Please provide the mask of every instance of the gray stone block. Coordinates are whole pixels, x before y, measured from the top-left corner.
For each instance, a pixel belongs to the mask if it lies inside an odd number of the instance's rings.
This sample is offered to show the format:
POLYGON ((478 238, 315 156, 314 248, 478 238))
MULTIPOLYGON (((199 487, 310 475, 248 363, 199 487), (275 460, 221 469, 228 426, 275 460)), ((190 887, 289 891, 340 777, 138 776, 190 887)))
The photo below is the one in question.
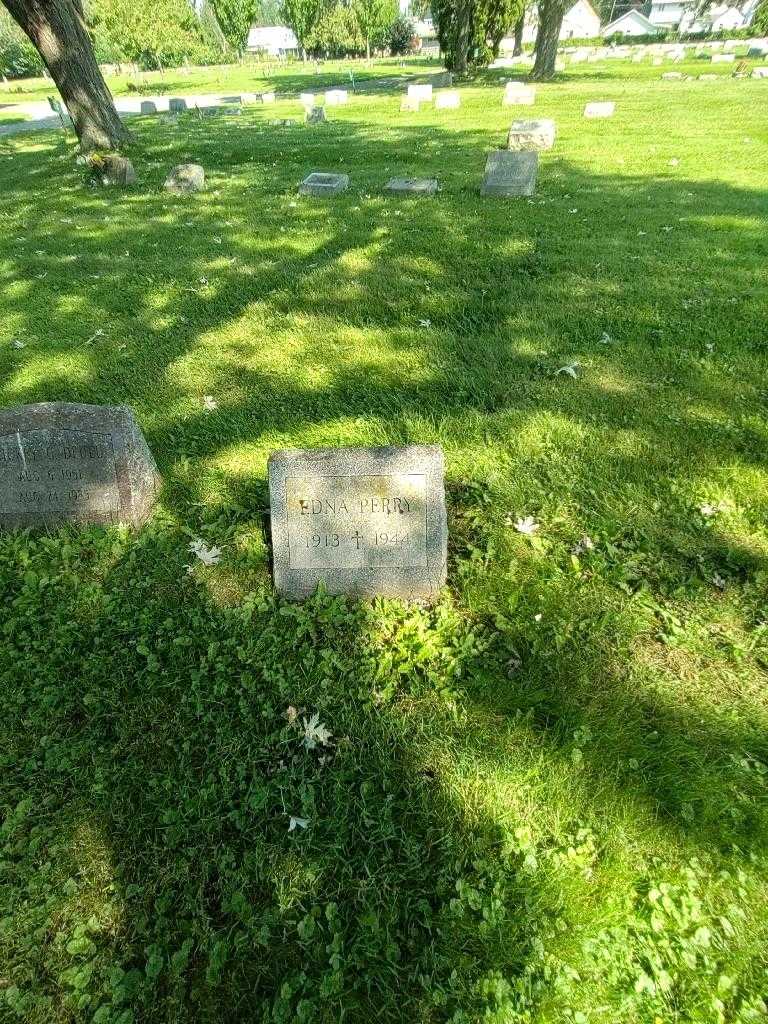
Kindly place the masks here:
POLYGON ((433 178, 398 178, 396 177, 389 180, 385 186, 385 191, 395 195, 424 195, 433 196, 438 190, 438 180, 433 178))
POLYGON ((480 192, 486 196, 506 197, 529 196, 534 193, 538 166, 538 151, 515 151, 500 150, 489 153, 486 164, 484 181, 480 192))
POLYGON ((447 533, 442 450, 434 446, 410 446, 394 448, 352 448, 276 452, 269 459, 269 478, 274 575, 277 592, 298 600, 312 595, 321 583, 329 593, 369 597, 384 596, 420 600, 435 598, 446 579, 447 533))
POLYGON ((138 525, 149 516, 160 480, 154 459, 130 410, 122 406, 104 406, 54 402, 35 404, 0 410, 0 529, 43 527, 63 522, 138 525))
POLYGON ((319 196, 333 196, 345 191, 349 186, 350 180, 348 175, 331 173, 313 172, 299 185, 299 193, 304 195, 319 196))
POLYGON ((321 106, 316 106, 307 111, 306 116, 306 122, 309 124, 316 124, 325 123, 326 121, 325 109, 321 106))
POLYGON ((169 101, 169 112, 174 113, 183 112, 187 110, 187 104, 185 98, 171 98, 169 101))
POLYGON ((176 193, 188 193, 203 190, 205 183, 205 173, 203 167, 197 164, 181 164, 173 168, 166 179, 164 186, 166 190, 176 193))
POLYGON ((517 120, 512 123, 509 131, 507 148, 511 151, 544 150, 552 148, 555 138, 555 122, 549 118, 539 120, 517 120))
POLYGON ((140 105, 140 114, 157 114, 157 107, 155 102, 151 101, 142 101, 140 105))

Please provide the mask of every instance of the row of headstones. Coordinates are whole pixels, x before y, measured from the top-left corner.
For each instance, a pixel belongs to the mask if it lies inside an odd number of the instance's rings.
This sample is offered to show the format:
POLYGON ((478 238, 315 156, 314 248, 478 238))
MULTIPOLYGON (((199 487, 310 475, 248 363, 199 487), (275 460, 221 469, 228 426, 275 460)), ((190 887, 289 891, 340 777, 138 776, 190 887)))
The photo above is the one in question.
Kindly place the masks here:
MULTIPOLYGON (((401 103, 401 111, 415 112, 419 110, 422 103, 434 101, 435 108, 458 108, 460 104, 460 95, 456 92, 445 92, 433 93, 432 85, 411 85, 401 103)), ((502 100, 502 106, 523 105, 534 105, 536 97, 536 88, 521 81, 509 81, 506 85, 502 100)), ((609 117, 614 113, 615 104, 611 102, 591 102, 585 105, 584 117, 609 117)))
MULTIPOLYGON (((271 453, 268 467, 274 580, 277 591, 295 599, 311 595, 321 583, 328 592, 371 596, 384 595, 420 599, 434 597, 446 579, 447 529, 442 451, 437 446, 412 446, 393 448, 345 448, 271 453)), ((126 407, 47 402, 0 410, 0 530, 50 527, 61 523, 140 526, 149 518, 161 483, 155 459, 131 411, 126 407)))
MULTIPOLYGON (((661 75, 662 80, 671 81, 682 81, 691 80, 692 76, 688 76, 681 72, 666 72, 661 75)), ((725 76, 718 74, 701 74, 697 76, 699 81, 713 81, 722 82, 730 80, 729 76, 725 76)), ((755 79, 768 79, 768 67, 759 67, 752 70, 751 77, 755 79)), ((740 78, 748 77, 748 72, 743 74, 737 74, 733 77, 740 78)))

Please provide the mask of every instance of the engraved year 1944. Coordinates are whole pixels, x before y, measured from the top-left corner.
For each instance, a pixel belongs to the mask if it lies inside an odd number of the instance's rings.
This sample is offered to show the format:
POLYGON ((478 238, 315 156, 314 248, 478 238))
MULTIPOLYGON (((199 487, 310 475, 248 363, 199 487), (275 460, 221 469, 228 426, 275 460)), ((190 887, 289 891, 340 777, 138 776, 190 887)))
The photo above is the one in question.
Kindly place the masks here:
POLYGON ((367 540, 372 547, 402 547, 408 545, 408 534, 398 531, 387 532, 375 531, 369 535, 364 534, 357 530, 350 535, 341 535, 337 533, 318 533, 309 535, 305 540, 305 547, 310 548, 324 547, 337 549, 342 541, 348 540, 354 543, 357 551, 367 540))

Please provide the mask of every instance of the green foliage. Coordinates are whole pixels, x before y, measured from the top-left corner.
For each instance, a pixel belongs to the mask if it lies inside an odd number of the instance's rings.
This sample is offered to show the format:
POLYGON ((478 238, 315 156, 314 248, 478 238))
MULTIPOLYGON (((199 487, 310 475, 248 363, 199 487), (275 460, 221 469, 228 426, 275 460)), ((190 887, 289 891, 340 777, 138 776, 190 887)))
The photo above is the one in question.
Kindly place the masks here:
POLYGON ((524 9, 524 0, 480 0, 476 3, 467 4, 462 0, 435 0, 431 6, 441 50, 445 56, 446 67, 453 70, 457 65, 457 56, 462 27, 462 18, 468 18, 468 41, 467 63, 471 66, 482 67, 498 56, 500 42, 511 30, 524 9))
POLYGON ((307 36, 305 46, 307 51, 317 56, 338 57, 348 54, 358 54, 364 50, 365 44, 358 22, 352 9, 348 4, 335 3, 323 7, 318 19, 307 36))
POLYGON ((249 32, 255 21, 256 16, 260 6, 260 0, 211 0, 214 12, 223 33, 231 47, 238 53, 242 53, 245 48, 249 32))
POLYGON ((131 61, 143 68, 154 68, 179 65, 185 62, 204 63, 221 58, 222 47, 215 34, 215 28, 207 16, 199 20, 186 0, 90 0, 87 9, 87 17, 94 39, 95 51, 99 60, 112 62, 131 61))
POLYGON ((360 34, 365 43, 366 53, 370 56, 371 46, 377 47, 385 44, 387 37, 387 30, 397 15, 398 8, 396 0, 351 0, 351 9, 358 26, 360 34))
POLYGON ((753 33, 760 35, 768 35, 768 0, 761 0, 756 9, 751 29, 753 33))
POLYGON ((391 25, 389 29, 388 42, 390 53, 394 56, 404 55, 412 52, 415 33, 414 23, 408 18, 404 16, 399 16, 391 25))
POLYGON ((321 0, 281 0, 281 12, 286 24, 292 29, 298 41, 302 56, 308 50, 313 39, 312 33, 325 11, 325 7, 321 0))
POLYGON ((37 75, 41 73, 43 68, 43 63, 37 51, 29 39, 4 8, 0 5, 0 75, 9 78, 18 78, 37 75))

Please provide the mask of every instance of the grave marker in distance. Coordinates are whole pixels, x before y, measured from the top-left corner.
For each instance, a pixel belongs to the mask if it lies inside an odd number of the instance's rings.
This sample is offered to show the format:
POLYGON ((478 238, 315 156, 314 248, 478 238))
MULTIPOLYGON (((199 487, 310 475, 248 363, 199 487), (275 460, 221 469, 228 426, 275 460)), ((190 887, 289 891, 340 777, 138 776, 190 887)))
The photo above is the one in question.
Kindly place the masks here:
POLYGON ((604 118, 613 116, 615 109, 615 102, 611 101, 605 101, 603 102, 591 102, 586 104, 584 111, 584 117, 589 118, 604 118))
POLYGON ((401 196, 419 196, 424 195, 431 196, 436 194, 438 190, 438 180, 433 178, 400 178, 396 177, 390 179, 385 186, 385 191, 391 194, 401 196))
POLYGON ((348 175, 344 174, 313 172, 304 179, 299 187, 299 194, 324 197, 336 195, 344 191, 349 187, 350 179, 348 175))
POLYGON ((148 518, 160 481, 156 464, 130 409, 123 406, 106 406, 54 402, 33 404, 0 410, 0 529, 43 527, 62 522, 138 525, 148 518))
POLYGON ((329 593, 421 599, 434 598, 446 580, 447 534, 442 450, 435 446, 409 446, 393 448, 351 448, 275 452, 268 461, 275 588, 283 595, 301 599, 313 594, 321 582, 329 593))

